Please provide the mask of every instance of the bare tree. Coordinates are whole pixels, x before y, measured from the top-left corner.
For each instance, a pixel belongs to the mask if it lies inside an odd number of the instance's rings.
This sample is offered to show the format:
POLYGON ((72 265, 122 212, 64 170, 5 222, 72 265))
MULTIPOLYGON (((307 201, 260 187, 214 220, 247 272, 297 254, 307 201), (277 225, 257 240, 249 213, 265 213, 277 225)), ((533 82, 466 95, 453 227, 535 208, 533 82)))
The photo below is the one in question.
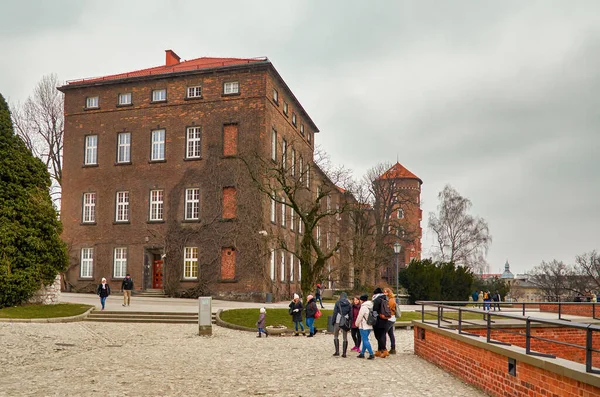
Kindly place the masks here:
POLYGON ((594 249, 593 251, 579 255, 575 258, 575 268, 577 273, 587 279, 587 283, 595 289, 600 291, 600 255, 594 249))
POLYGON ((568 278, 573 274, 572 269, 561 261, 553 260, 548 262, 542 261, 541 264, 533 268, 529 275, 528 281, 540 289, 549 301, 564 300, 569 291, 568 278))
POLYGON ((62 180, 62 166, 64 119, 63 109, 64 105, 64 95, 55 88, 61 84, 55 73, 43 77, 36 86, 32 95, 21 105, 13 106, 12 112, 15 129, 17 133, 22 139, 33 154, 44 162, 49 170, 52 181, 50 192, 55 206, 59 208, 62 180))
POLYGON ((441 260, 467 266, 474 271, 481 271, 486 264, 485 257, 492 241, 487 222, 482 218, 471 216, 468 212, 472 204, 470 200, 462 196, 454 189, 449 184, 438 195, 439 201, 438 214, 430 213, 429 218, 429 227, 434 232, 437 242, 437 249, 439 250, 436 254, 441 260))

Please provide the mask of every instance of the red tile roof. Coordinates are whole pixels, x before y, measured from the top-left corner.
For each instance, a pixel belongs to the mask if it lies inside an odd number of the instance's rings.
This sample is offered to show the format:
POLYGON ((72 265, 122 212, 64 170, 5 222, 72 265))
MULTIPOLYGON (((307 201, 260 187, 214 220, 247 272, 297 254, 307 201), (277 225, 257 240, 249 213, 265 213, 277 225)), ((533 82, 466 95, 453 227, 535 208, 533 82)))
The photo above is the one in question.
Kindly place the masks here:
POLYGON ((268 58, 264 57, 258 58, 221 58, 203 57, 169 65, 165 65, 134 71, 106 76, 69 81, 67 85, 84 84, 103 81, 123 79, 137 77, 165 74, 188 71, 205 69, 209 69, 262 62, 268 62, 268 58))
POLYGON ((380 176, 378 179, 414 179, 418 180, 422 184, 422 180, 398 162, 380 176))

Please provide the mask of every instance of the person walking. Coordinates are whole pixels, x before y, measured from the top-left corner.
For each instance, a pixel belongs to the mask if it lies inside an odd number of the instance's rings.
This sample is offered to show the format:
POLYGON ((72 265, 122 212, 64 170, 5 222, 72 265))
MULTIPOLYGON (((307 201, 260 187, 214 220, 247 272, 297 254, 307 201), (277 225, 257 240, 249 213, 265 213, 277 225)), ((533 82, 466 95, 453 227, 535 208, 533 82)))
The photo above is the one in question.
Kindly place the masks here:
POLYGON ((390 288, 385 288, 384 292, 388 299, 388 302, 392 315, 388 320, 388 326, 387 335, 390 341, 390 347, 389 354, 396 354, 396 350, 395 335, 394 333, 395 329, 396 315, 395 317, 396 309, 396 305, 395 296, 393 292, 390 288))
POLYGON ((321 295, 322 293, 321 285, 319 284, 317 284, 316 293, 315 291, 316 302, 317 300, 320 304, 321 308, 324 308, 321 295))
POLYGON ((131 295, 133 288, 133 281, 129 273, 128 273, 124 279, 123 279, 121 288, 123 293, 124 301, 123 305, 121 306, 128 306, 130 305, 131 295))
POLYGON ((346 359, 346 353, 348 345, 348 331, 350 330, 351 320, 351 305, 347 298, 347 293, 342 292, 336 304, 335 302, 332 319, 332 323, 334 330, 334 343, 335 351, 333 356, 339 356, 340 347, 339 344, 339 332, 342 331, 343 337, 342 357, 346 359))
POLYGON ((493 305, 493 309, 495 312, 497 307, 498 311, 501 311, 500 303, 501 299, 501 297, 498 291, 495 291, 493 295, 492 294, 493 305))
POLYGON ((266 310, 263 306, 259 311, 260 312, 258 320, 256 324, 256 325, 258 329, 258 333, 257 337, 260 338, 263 332, 267 338, 269 335, 267 331, 265 326, 266 322, 266 310))
POLYGON ((101 305, 102 307, 102 312, 105 308, 105 305, 107 297, 109 296, 111 292, 110 289, 110 285, 107 284, 106 278, 102 278, 101 280, 101 284, 98 285, 97 290, 97 294, 100 298, 101 305))
POLYGON ((388 311, 390 310, 388 300, 382 289, 378 287, 374 290, 372 299, 373 303, 373 311, 378 313, 377 321, 373 327, 375 336, 379 345, 374 356, 383 358, 387 357, 389 353, 386 347, 386 335, 390 326, 388 319, 390 319, 383 314, 385 311, 384 305, 386 305, 388 311))
POLYGON ((305 309, 306 313, 306 324, 309 329, 310 334, 306 337, 313 337, 315 334, 315 326, 314 328, 315 315, 318 309, 315 298, 311 295, 307 295, 307 304, 305 309))
POLYGON ((304 336, 304 327, 302 319, 304 318, 302 313, 304 308, 302 302, 299 298, 299 294, 294 294, 293 299, 289 306, 289 312, 292 316, 293 321, 295 326, 295 336, 299 336, 299 326, 304 336))
POLYGON ((484 305, 484 310, 490 311, 491 295, 491 294, 489 290, 487 291, 485 291, 483 295, 484 305))
POLYGON ((479 298, 479 293, 476 291, 474 291, 471 297, 475 307, 477 307, 477 303, 479 298))
POLYGON ((484 294, 483 290, 481 290, 478 295, 478 306, 479 308, 483 308, 485 311, 484 300, 484 294))
POLYGON ((373 309, 373 302, 368 301, 368 296, 365 294, 360 296, 361 306, 358 314, 355 321, 355 325, 359 328, 361 337, 362 345, 362 349, 357 357, 358 358, 365 358, 364 352, 368 350, 369 354, 368 359, 373 359, 375 358, 369 339, 369 335, 373 327, 369 325, 367 321, 369 315, 369 311, 373 309))
POLYGON ((353 299, 352 309, 351 311, 352 317, 351 335, 354 343, 354 347, 350 350, 357 352, 360 352, 361 338, 360 331, 356 323, 361 306, 361 299, 356 295, 353 299))

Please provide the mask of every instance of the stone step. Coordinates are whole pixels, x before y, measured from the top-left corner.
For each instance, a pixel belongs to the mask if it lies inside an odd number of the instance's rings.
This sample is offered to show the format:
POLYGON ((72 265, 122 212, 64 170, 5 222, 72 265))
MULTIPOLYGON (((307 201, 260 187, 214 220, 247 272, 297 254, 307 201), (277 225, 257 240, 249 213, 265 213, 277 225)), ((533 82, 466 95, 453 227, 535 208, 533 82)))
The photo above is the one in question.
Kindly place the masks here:
MULTIPOLYGON (((147 323, 177 323, 198 324, 198 314, 193 312, 140 312, 118 311, 105 311, 93 310, 84 321, 111 322, 147 323)), ((216 313, 212 313, 212 323, 216 323, 216 313)))
POLYGON ((162 318, 158 319, 146 318, 124 318, 114 317, 108 318, 88 317, 83 321, 96 322, 104 322, 127 323, 154 323, 177 324, 198 324, 198 321, 193 319, 184 319, 162 318))

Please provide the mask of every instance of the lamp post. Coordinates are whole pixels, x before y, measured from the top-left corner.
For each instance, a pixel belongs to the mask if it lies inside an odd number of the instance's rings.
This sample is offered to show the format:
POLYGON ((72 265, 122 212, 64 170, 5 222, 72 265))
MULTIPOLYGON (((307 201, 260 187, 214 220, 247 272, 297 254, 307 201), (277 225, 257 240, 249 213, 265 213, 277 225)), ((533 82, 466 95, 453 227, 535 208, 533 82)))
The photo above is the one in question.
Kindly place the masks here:
POLYGON ((396 265, 396 296, 398 296, 399 292, 399 269, 398 258, 402 247, 400 243, 396 242, 393 247, 395 253, 396 265))

